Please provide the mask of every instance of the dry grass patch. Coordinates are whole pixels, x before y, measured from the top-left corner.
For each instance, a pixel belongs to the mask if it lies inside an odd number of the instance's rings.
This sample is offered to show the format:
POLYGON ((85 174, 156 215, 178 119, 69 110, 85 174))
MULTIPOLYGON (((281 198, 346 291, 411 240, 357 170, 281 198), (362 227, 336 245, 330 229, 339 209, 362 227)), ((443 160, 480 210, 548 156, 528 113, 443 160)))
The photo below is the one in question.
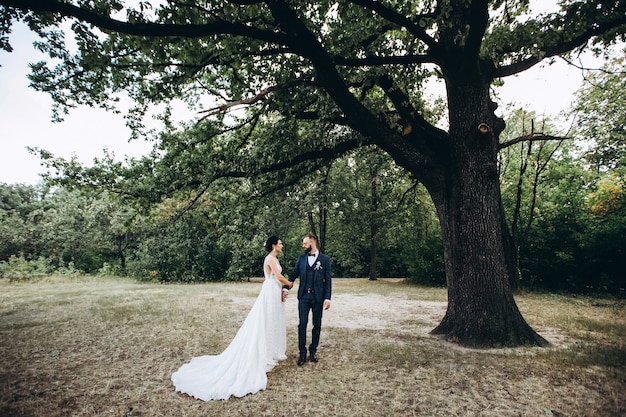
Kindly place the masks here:
POLYGON ((153 285, 121 279, 81 278, 75 280, 55 278, 29 283, 0 282, 0 416, 318 416, 620 416, 626 414, 626 325, 624 301, 521 293, 517 298, 521 311, 532 326, 553 343, 552 347, 487 350, 463 349, 428 334, 445 313, 446 290, 415 287, 388 280, 334 280, 333 308, 325 313, 319 363, 297 367, 297 311, 294 291, 287 302, 289 359, 270 372, 267 390, 247 397, 206 403, 175 393, 169 379, 172 372, 193 356, 220 353, 232 339, 261 288, 259 283, 222 283, 198 285, 153 285))

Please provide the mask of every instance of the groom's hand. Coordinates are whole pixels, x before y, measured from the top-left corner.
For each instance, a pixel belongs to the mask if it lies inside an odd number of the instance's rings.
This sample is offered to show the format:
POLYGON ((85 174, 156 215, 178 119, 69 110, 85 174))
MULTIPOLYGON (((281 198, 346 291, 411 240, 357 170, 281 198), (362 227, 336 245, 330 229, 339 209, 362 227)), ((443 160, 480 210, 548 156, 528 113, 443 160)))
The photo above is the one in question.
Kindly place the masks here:
POLYGON ((324 310, 328 310, 330 307, 330 302, 329 300, 325 300, 323 306, 324 310))

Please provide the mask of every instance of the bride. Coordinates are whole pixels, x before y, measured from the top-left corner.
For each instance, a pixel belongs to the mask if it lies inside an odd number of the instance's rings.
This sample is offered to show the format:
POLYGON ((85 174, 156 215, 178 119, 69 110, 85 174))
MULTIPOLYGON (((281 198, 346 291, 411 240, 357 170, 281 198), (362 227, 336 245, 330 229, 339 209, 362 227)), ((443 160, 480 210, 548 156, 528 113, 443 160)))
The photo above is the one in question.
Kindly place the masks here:
POLYGON ((232 395, 240 397, 266 389, 267 373, 280 361, 286 359, 286 322, 284 305, 282 301, 282 285, 293 286, 282 274, 282 269, 276 255, 282 251, 282 242, 277 236, 271 236, 266 240, 265 249, 270 253, 265 257, 263 267, 265 279, 260 292, 247 317, 229 346, 219 355, 193 357, 191 361, 181 366, 171 377, 177 392, 181 392, 202 400, 227 399, 232 395))

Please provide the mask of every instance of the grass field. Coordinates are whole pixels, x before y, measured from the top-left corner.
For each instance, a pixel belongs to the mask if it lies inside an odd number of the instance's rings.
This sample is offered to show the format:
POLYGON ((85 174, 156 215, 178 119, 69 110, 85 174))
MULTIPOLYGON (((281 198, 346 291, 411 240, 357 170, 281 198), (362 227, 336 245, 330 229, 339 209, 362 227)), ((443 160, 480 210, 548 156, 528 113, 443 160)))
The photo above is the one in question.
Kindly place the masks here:
POLYGON ((549 347, 484 350, 464 349, 428 334, 445 313, 446 290, 410 286, 389 280, 334 279, 333 307, 325 313, 318 363, 297 367, 296 300, 292 295, 287 302, 289 358, 270 373, 267 390, 246 397, 205 403, 174 392, 170 379, 171 373, 194 356, 220 353, 234 336, 261 288, 258 282, 175 285, 146 284, 120 278, 50 278, 33 282, 0 282, 0 417, 13 416, 371 416, 626 416, 626 303, 622 300, 539 294, 520 294, 515 297, 526 320, 553 344, 549 347))

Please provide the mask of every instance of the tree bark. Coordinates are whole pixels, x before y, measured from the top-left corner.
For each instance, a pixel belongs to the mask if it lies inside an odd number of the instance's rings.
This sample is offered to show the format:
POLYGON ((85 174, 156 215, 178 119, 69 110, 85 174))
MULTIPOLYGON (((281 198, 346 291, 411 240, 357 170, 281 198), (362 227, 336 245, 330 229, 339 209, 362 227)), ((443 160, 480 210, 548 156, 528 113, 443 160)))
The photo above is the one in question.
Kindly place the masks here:
POLYGON ((500 205, 502 212, 502 227, 504 242, 504 253, 507 267, 508 279, 512 290, 519 290, 521 273, 519 265, 519 255, 516 234, 510 231, 507 223, 503 205, 501 201, 500 205))
POLYGON ((371 193, 371 209, 372 211, 369 219, 370 229, 370 257, 369 280, 377 280, 377 253, 379 228, 378 207, 379 203, 377 186, 378 182, 378 167, 373 164, 370 167, 371 193))
POLYGON ((325 252, 326 233, 327 227, 327 222, 328 210, 325 205, 319 207, 320 216, 319 223, 319 234, 317 231, 314 215, 312 211, 307 212, 307 216, 310 229, 312 234, 317 236, 318 243, 318 248, 321 252, 325 252))
POLYGON ((317 235, 315 223, 314 215, 312 211, 309 211, 308 210, 307 215, 309 226, 310 229, 312 234, 317 235))
POLYGON ((505 248, 504 214, 502 209, 497 164, 497 136, 503 127, 502 121, 495 116, 493 104, 488 95, 488 83, 472 82, 456 83, 447 79, 449 102, 452 163, 443 169, 439 184, 427 186, 437 209, 442 231, 448 293, 448 306, 445 316, 432 333, 442 335, 448 340, 463 345, 477 347, 517 346, 522 345, 546 345, 547 341, 537 334, 526 322, 517 308, 510 283, 505 248))

